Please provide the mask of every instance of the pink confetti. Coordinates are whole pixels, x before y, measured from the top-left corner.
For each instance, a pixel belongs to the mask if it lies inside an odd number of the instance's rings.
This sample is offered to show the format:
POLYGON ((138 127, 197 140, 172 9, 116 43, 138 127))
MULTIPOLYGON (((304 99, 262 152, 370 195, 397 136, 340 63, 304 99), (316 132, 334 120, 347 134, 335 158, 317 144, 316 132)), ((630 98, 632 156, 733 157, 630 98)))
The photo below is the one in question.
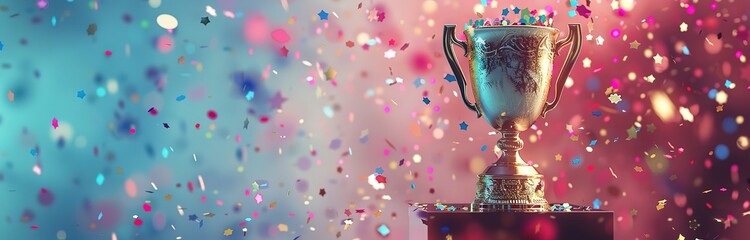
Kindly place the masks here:
POLYGON ((53 128, 56 129, 58 128, 59 124, 57 119, 55 118, 53 118, 51 123, 53 128))

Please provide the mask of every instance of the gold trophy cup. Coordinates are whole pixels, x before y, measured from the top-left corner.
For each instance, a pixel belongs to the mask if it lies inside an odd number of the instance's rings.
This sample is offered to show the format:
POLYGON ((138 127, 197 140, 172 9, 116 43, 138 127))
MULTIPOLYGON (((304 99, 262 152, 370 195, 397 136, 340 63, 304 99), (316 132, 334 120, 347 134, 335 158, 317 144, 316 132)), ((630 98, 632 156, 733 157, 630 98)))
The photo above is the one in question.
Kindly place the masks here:
POLYGON ((539 116, 543 117, 558 104, 566 80, 581 50, 581 30, 579 24, 569 24, 569 34, 565 39, 557 41, 559 30, 549 27, 518 25, 481 27, 465 31, 466 43, 455 38, 455 25, 445 25, 443 46, 447 59, 456 78, 464 104, 480 117, 484 116, 486 120, 501 136, 497 144, 502 151, 502 156, 479 176, 475 198, 471 205, 471 211, 509 210, 514 211, 547 211, 549 205, 544 196, 544 185, 543 176, 532 166, 523 161, 518 153, 523 147, 523 142, 519 137, 519 133, 528 129, 539 116), (572 43, 571 47, 556 81, 554 100, 550 103, 546 102, 551 85, 553 58, 561 48, 572 43), (475 103, 470 103, 465 93, 466 81, 462 71, 456 59, 452 43, 464 49, 464 56, 469 58, 470 79, 475 103))

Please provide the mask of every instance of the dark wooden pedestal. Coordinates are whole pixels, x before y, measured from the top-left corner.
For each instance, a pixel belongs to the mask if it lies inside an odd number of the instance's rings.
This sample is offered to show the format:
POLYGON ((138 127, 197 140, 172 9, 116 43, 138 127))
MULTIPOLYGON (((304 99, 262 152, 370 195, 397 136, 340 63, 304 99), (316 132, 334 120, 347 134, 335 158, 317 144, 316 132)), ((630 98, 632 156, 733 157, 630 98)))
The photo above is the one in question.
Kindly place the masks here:
POLYGON ((411 204, 410 209, 409 238, 413 240, 486 240, 490 239, 517 240, 525 239, 544 240, 566 240, 570 239, 583 240, 605 240, 614 238, 614 215, 612 211, 596 210, 583 210, 536 212, 473 212, 469 210, 469 204, 443 204, 441 211, 434 203, 426 204, 411 204))

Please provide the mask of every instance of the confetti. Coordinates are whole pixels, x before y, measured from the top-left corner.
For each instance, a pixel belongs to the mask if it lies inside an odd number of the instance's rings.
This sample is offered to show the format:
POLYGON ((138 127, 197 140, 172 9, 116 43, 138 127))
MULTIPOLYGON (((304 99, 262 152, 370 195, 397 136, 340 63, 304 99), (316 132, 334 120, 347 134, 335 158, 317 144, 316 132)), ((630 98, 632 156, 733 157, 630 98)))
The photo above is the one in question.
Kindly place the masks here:
POLYGON ((178 25, 178 21, 174 16, 167 14, 160 14, 156 19, 158 25, 163 28, 167 30, 171 30, 176 28, 178 25))

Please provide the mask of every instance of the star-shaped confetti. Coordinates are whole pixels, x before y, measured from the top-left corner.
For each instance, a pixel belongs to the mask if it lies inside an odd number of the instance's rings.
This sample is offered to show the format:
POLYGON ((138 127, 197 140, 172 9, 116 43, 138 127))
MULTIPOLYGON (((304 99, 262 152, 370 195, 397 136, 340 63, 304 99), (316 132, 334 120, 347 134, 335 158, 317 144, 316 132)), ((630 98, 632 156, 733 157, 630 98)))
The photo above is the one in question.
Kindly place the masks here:
POLYGON ((323 10, 321 10, 317 15, 319 16, 320 20, 328 20, 328 16, 329 14, 323 10))
POLYGON ((591 10, 590 10, 584 5, 578 5, 576 8, 576 12, 579 13, 577 14, 586 18, 589 18, 591 14, 591 10))
POLYGON ((385 18, 385 12, 378 12, 377 15, 377 21, 379 22, 383 22, 383 21, 385 18))
POLYGON ((274 109, 281 109, 284 102, 288 100, 288 99, 283 97, 280 92, 281 91, 277 91, 277 92, 269 101, 271 104, 271 108, 274 109))
POLYGON ((716 112, 722 112, 723 110, 723 105, 720 105, 716 106, 716 112))
POLYGON ((562 159, 562 155, 560 154, 556 154, 555 157, 555 161, 561 161, 562 159))
POLYGON ((590 68, 591 66, 591 60, 587 57, 583 59, 582 62, 584 68, 590 68))
POLYGON ((327 191, 323 188, 322 187, 319 191, 319 195, 322 197, 325 196, 326 192, 327 191))
POLYGON ((638 48, 640 45, 640 43, 636 40, 635 40, 629 44, 630 48, 633 49, 638 49, 638 48))
POLYGON ((654 60, 656 64, 662 64, 663 57, 658 54, 652 58, 654 59, 654 60))
POLYGON ((679 27, 680 28, 680 32, 686 32, 688 29, 688 24, 687 24, 684 22, 682 22, 679 27))
POLYGON ((76 96, 81 99, 85 99, 83 98, 87 95, 84 90, 79 90, 78 92, 77 90, 76 96))
POLYGON ((377 15, 378 11, 375 9, 371 9, 373 10, 369 10, 368 17, 368 21, 372 22, 374 20, 378 19, 378 13, 377 15))
POLYGON ((425 97, 423 97, 422 101, 427 105, 429 105, 431 101, 430 102, 429 98, 425 97))
POLYGON ((188 219, 190 220, 188 221, 196 221, 198 218, 196 214, 193 214, 189 215, 188 219))
POLYGON ((468 124, 464 121, 463 121, 459 124, 460 130, 466 131, 468 127, 468 124))
POLYGON ((601 36, 598 36, 596 39, 596 44, 599 45, 603 45, 605 39, 601 36))
POLYGON ((280 54, 285 57, 287 57, 289 52, 289 51, 285 46, 282 46, 281 50, 280 48, 280 54))
POLYGON ((655 80, 655 76, 654 78, 653 74, 650 75, 643 78, 644 80, 650 83, 653 83, 655 80))
POLYGON ((231 236, 233 232, 233 230, 231 228, 227 228, 227 229, 223 231, 223 235, 226 236, 231 236))
POLYGON ((633 209, 628 213, 632 216, 636 216, 638 212, 636 209, 633 209))
POLYGON ((208 23, 212 22, 210 21, 208 16, 204 16, 206 17, 201 17, 200 23, 204 25, 205 27, 208 23))

